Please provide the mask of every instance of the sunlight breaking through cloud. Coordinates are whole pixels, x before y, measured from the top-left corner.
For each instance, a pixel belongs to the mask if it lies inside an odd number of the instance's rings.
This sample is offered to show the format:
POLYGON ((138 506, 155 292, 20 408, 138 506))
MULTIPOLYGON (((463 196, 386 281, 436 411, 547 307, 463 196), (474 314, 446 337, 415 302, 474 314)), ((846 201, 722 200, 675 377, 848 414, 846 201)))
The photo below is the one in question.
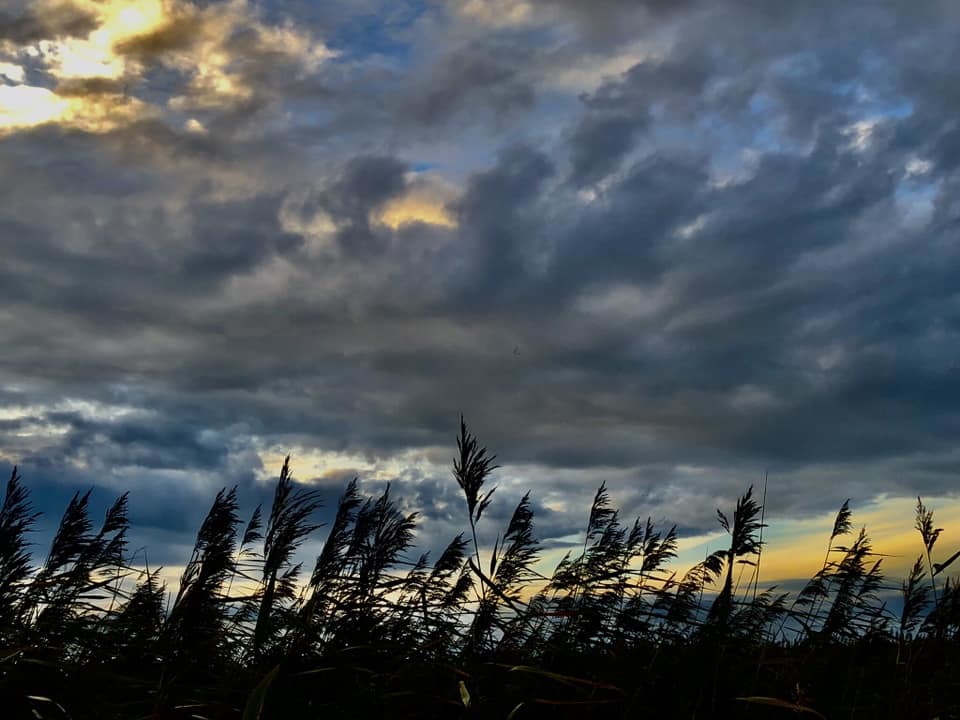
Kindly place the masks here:
MULTIPOLYGON (((70 34, 51 26, 43 31, 46 37, 19 43, 10 39, 0 41, 0 72, 10 84, 0 86, 0 130, 10 132, 52 123, 91 132, 106 132, 152 116, 163 117, 176 113, 200 111, 217 112, 249 100, 257 93, 270 91, 255 77, 259 60, 282 61, 298 72, 312 72, 334 54, 312 36, 288 23, 277 27, 261 21, 257 7, 246 0, 232 0, 203 7, 184 0, 43 0, 36 8, 37 17, 68 11, 89 20, 92 30, 70 34), (152 73, 160 70, 176 73, 177 81, 161 96, 145 92, 152 73)), ((203 126, 201 121, 193 117, 186 120, 189 132, 203 126)))

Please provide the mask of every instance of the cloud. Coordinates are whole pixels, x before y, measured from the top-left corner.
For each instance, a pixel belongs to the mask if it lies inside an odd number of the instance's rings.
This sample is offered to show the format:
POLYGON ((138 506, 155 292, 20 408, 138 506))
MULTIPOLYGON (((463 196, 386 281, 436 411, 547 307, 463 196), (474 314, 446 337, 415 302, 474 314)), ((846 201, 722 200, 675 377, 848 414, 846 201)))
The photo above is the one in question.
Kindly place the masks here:
MULTIPOLYGON (((112 0, 103 3, 90 0, 46 0, 7 23, 9 30, 0 43, 0 54, 7 79, 13 81, 0 96, 0 131, 8 132, 53 123, 90 132, 107 132, 154 116, 170 122, 183 113, 218 113, 252 100, 283 73, 291 76, 313 71, 333 54, 320 42, 288 23, 271 25, 261 21, 255 8, 243 0, 200 6, 184 0, 112 0), (156 90, 159 76, 167 80, 161 93, 156 90), (269 66, 276 75, 265 75, 263 66, 269 66)), ((197 118, 187 118, 184 122, 201 123, 197 118)))
POLYGON ((409 179, 406 190, 402 195, 387 202, 380 212, 379 221, 396 230, 404 226, 420 223, 448 228, 455 228, 457 222, 450 208, 455 205, 459 194, 456 187, 439 176, 427 173, 416 173, 409 179))
POLYGON ((528 58, 525 49, 515 43, 500 44, 494 40, 478 40, 467 45, 454 49, 447 54, 442 63, 437 63, 423 80, 412 87, 409 95, 400 104, 400 110, 411 124, 429 127, 444 124, 466 116, 475 121, 479 119, 476 114, 489 117, 499 123, 519 112, 532 107, 535 101, 535 87, 524 71, 528 58))
MULTIPOLYGON (((112 491, 130 485, 161 505, 161 491, 177 494, 171 514, 218 486, 240 481, 253 500, 285 452, 304 457, 299 476, 327 489, 355 473, 377 488, 392 477, 424 512, 424 534, 438 544, 461 524, 448 458, 460 410, 502 462, 502 516, 529 486, 538 499, 542 533, 553 542, 575 531, 595 486, 604 479, 628 512, 677 522, 689 534, 713 529, 713 512, 770 469, 773 516, 803 519, 836 507, 846 497, 946 495, 955 490, 957 413, 957 192, 960 175, 952 5, 913 9, 901 3, 820 5, 815 13, 756 3, 599 3, 588 11, 566 2, 406 4, 398 16, 371 23, 375 5, 312 10, 304 4, 78 1, 16 9, 0 40, 0 232, 5 254, 0 269, 0 381, 2 458, 31 467, 44 492, 95 482, 112 491)), ((185 529, 157 509, 149 522, 182 538, 185 529)))
POLYGON ((47 2, 37 3, 34 9, 28 10, 20 3, 21 7, 17 7, 18 3, 14 2, 14 13, 4 14, 0 20, 0 39, 13 43, 24 44, 35 42, 53 36, 77 37, 92 32, 97 26, 97 18, 91 8, 68 1, 60 2, 47 2))

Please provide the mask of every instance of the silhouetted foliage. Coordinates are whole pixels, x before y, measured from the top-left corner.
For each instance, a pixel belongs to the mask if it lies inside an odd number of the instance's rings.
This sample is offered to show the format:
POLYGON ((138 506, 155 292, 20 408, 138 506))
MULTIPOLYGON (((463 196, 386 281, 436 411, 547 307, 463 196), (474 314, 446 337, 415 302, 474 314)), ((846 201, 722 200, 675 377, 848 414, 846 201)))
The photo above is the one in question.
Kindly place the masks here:
POLYGON ((960 679, 960 585, 945 574, 960 553, 935 563, 936 543, 944 532, 919 498, 915 521, 923 551, 900 586, 888 585, 866 528, 854 532, 849 501, 837 513, 822 566, 794 598, 772 587, 758 590, 764 510, 749 488, 730 513, 717 509, 717 521, 730 540, 686 571, 669 569, 677 554, 677 528, 658 529, 649 517, 623 522, 604 484, 595 493, 579 543, 544 577, 530 494, 522 497, 491 547, 480 546, 477 532, 494 495, 488 479, 498 466, 461 419, 452 471, 465 500, 464 529, 436 556, 413 552, 417 516, 401 510, 387 485, 378 495, 366 495, 355 478, 343 491, 310 576, 301 581, 299 555, 306 541, 321 531, 317 490, 296 484, 286 458, 265 520, 259 507, 242 528, 235 489, 219 491, 199 530, 177 588, 168 593, 159 570, 136 565, 127 553, 127 495, 115 500, 97 531, 90 517, 90 493, 77 493, 68 503, 43 563, 35 564, 29 548, 36 521, 27 490, 14 468, 0 511, 0 706, 10 718, 271 718, 302 717, 597 718, 654 715, 693 717, 957 717, 960 679))
POLYGON ((5 634, 18 630, 26 588, 30 576, 31 566, 27 537, 40 514, 33 512, 27 493, 15 466, 7 485, 3 504, 0 510, 0 632, 4 633, 0 638, 8 643, 13 639, 5 634))

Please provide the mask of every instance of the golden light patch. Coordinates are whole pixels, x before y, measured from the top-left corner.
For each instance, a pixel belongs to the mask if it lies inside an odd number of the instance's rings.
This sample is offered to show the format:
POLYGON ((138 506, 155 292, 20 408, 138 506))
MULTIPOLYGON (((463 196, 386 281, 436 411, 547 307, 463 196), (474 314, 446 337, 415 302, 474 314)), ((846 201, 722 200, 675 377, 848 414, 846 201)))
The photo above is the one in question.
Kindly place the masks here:
POLYGON ((22 129, 57 121, 63 118, 68 111, 69 101, 44 88, 21 85, 12 86, 0 85, 0 131, 22 129))
MULTIPOLYGON (((822 567, 836 513, 830 512, 816 517, 803 519, 767 519, 770 528, 764 532, 764 546, 760 564, 760 588, 767 587, 789 580, 805 580, 814 576, 822 567)), ((853 531, 834 540, 833 547, 849 545, 861 528, 865 525, 878 559, 882 559, 882 571, 889 579, 898 580, 906 575, 923 548, 919 533, 914 529, 915 498, 882 498, 875 504, 863 509, 853 509, 853 531)), ((953 498, 925 498, 928 507, 934 510, 935 526, 946 528, 934 552, 934 562, 944 559, 960 547, 960 504, 953 498)), ((710 552, 728 547, 729 536, 721 531, 701 536, 681 538, 678 544, 679 557, 670 567, 681 575, 710 552)), ((735 571, 742 588, 752 576, 753 567, 743 565, 742 577, 739 568, 735 571)), ((835 552, 830 554, 830 561, 838 561, 843 554, 835 552)))
POLYGON ((95 133, 109 132, 128 125, 149 115, 151 111, 148 105, 135 98, 115 94, 88 98, 71 98, 63 120, 66 124, 86 132, 95 133))
MULTIPOLYGON (((325 451, 294 445, 281 448, 264 448, 257 452, 263 466, 258 479, 268 484, 277 478, 287 452, 291 457, 291 469, 295 480, 342 487, 355 476, 366 482, 390 482, 402 477, 407 470, 416 469, 424 471, 424 475, 437 472, 440 468, 431 462, 426 452, 419 450, 408 450, 391 457, 380 457, 358 452, 342 451, 325 451)), ((443 462, 442 471, 447 473, 447 463, 443 462)))
POLYGON ((110 4, 111 15, 106 23, 113 30, 115 42, 151 32, 164 24, 169 15, 169 6, 160 0, 137 0, 133 2, 120 2, 110 4))
MULTIPOLYGON (((324 451, 301 447, 285 448, 279 452, 275 449, 265 450, 259 453, 263 468, 263 481, 272 482, 278 475, 288 451, 291 457, 291 469, 295 478, 300 481, 312 481, 320 484, 329 483, 335 485, 343 485, 347 482, 346 475, 362 474, 368 479, 377 471, 377 464, 366 457, 349 453, 330 451, 324 451)), ((390 470, 400 471, 399 464, 393 463, 390 470)))
POLYGON ((48 72, 57 79, 120 78, 124 75, 125 64, 122 58, 114 56, 110 44, 104 41, 104 35, 97 38, 92 35, 88 40, 69 39, 63 42, 41 41, 38 45, 38 50, 46 65, 48 72))
POLYGON ((84 97, 60 96, 45 88, 24 85, 12 86, 0 85, 0 134, 47 124, 56 123, 93 133, 107 132, 127 124, 145 115, 148 109, 145 104, 134 98, 113 94, 84 97))
MULTIPOLYGON (((853 513, 853 530, 851 534, 835 539, 834 546, 848 545, 864 525, 876 551, 881 554, 884 573, 891 578, 900 578, 907 574, 917 556, 924 552, 921 537, 914 527, 915 498, 891 498, 882 500, 874 507, 853 513)), ((835 513, 830 513, 814 520, 771 522, 774 535, 762 556, 761 577, 763 582, 769 583, 787 579, 812 577, 822 566, 835 513), (778 525, 786 530, 783 534, 777 533, 778 525)), ((947 498, 935 498, 926 504, 934 511, 935 524, 946 529, 934 553, 934 561, 960 548, 960 507, 955 500, 947 498)), ((831 553, 830 560, 837 560, 841 554, 831 553)))
POLYGON ((402 195, 391 200, 378 211, 374 220, 393 229, 414 223, 423 223, 448 228, 457 227, 457 219, 449 208, 460 194, 458 188, 438 174, 431 172, 411 172, 406 175, 406 188, 402 195))
MULTIPOLYGON (((123 93, 97 90, 78 92, 77 88, 85 83, 119 81, 128 73, 128 60, 116 52, 117 44, 142 34, 152 32, 166 21, 166 4, 160 0, 132 0, 108 2, 82 0, 73 2, 73 7, 93 17, 97 27, 85 37, 50 38, 18 49, 40 61, 46 73, 60 83, 54 89, 24 84, 25 74, 22 67, 9 63, 3 65, 3 76, 19 84, 0 86, 0 132, 8 132, 55 123, 94 133, 109 131, 143 117, 148 109, 145 103, 123 93)), ((40 8, 40 14, 46 8, 54 9, 59 3, 45 1, 40 8)))
POLYGON ((226 40, 235 34, 239 28, 253 28, 246 50, 253 55, 267 56, 272 55, 293 58, 308 72, 312 72, 324 61, 335 55, 329 48, 291 26, 271 27, 251 20, 251 10, 244 0, 235 1, 206 10, 194 20, 201 29, 193 31, 194 37, 190 53, 178 52, 168 59, 171 65, 191 75, 191 79, 185 93, 170 99, 169 106, 175 110, 208 109, 247 100, 254 95, 254 89, 248 86, 237 66, 247 60, 236 48, 227 49, 226 40))
MULTIPOLYGON (((247 100, 255 94, 249 75, 242 72, 245 62, 279 61, 310 72, 333 54, 324 44, 292 26, 273 27, 262 22, 255 6, 247 0, 231 0, 201 8, 186 0, 38 0, 35 12, 40 16, 61 11, 66 7, 90 19, 91 28, 86 34, 66 35, 56 34, 22 45, 0 42, 0 75, 13 85, 3 85, 0 97, 0 132, 11 132, 54 122, 90 132, 104 132, 147 116, 199 108, 220 109, 247 100), (166 100, 148 104, 132 96, 150 68, 159 66, 181 71, 184 81, 166 100), (25 56, 38 65, 37 70, 55 83, 41 82, 27 84, 25 68, 12 60, 25 56), (87 87, 91 83, 112 84, 112 88, 78 92, 77 87, 87 87), (245 37, 242 47, 233 42, 239 36, 245 37)), ((195 119, 184 128, 190 132, 203 132, 195 119)))
POLYGON ((403 225, 417 222, 451 228, 456 226, 456 220, 446 208, 444 204, 428 197, 413 195, 409 195, 390 202, 382 211, 378 219, 383 224, 396 230, 403 225))
POLYGON ((78 9, 89 13, 96 19, 98 27, 85 38, 46 39, 39 42, 36 48, 45 62, 48 72, 57 79, 122 78, 128 69, 128 59, 116 52, 118 46, 139 36, 154 32, 169 21, 170 7, 160 0, 115 0, 111 2, 92 2, 88 1, 74 3, 78 9))

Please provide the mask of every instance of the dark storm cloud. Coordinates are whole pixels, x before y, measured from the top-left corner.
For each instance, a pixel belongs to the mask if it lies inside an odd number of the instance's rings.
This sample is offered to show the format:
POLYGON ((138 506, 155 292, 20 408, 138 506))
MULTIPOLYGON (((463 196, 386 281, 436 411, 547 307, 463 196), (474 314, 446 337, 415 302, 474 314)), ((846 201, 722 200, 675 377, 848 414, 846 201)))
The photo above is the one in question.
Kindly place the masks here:
MULTIPOLYGON (((116 44, 115 49, 118 54, 132 56, 143 59, 158 55, 173 50, 181 50, 189 47, 199 40, 202 32, 202 24, 197 22, 195 18, 185 13, 172 18, 158 28, 147 33, 139 35, 116 44)), ((242 49, 249 52, 251 48, 249 42, 242 49)), ((242 42, 231 38, 232 42, 242 42)))
MULTIPOLYGON (((62 310, 94 331, 106 333, 143 328, 145 322, 164 327, 174 307, 182 308, 188 298, 202 296, 233 275, 247 271, 272 257, 293 253, 302 243, 302 237, 284 233, 277 223, 278 198, 264 196, 245 202, 199 202, 175 218, 160 210, 150 211, 146 216, 111 199, 108 228, 91 227, 94 213, 80 208, 71 210, 85 246, 82 252, 61 245, 57 225, 53 222, 37 234, 40 224, 28 226, 7 220, 9 247, 16 250, 17 262, 7 265, 5 291, 9 303, 20 308, 25 320, 45 306, 48 313, 62 310), (182 244, 164 234, 174 232, 174 223, 190 221, 191 241, 182 244)), ((96 188, 97 193, 111 193, 110 186, 96 188)))
POLYGON ((517 291, 526 295, 535 281, 530 272, 531 261, 540 249, 544 230, 537 209, 546 183, 554 173, 552 162, 541 152, 528 146, 512 146, 501 152, 494 167, 473 176, 456 208, 464 241, 469 242, 471 248, 466 252, 462 290, 451 288, 455 296, 462 293, 466 303, 474 309, 510 301, 517 291))
POLYGON ((97 460, 109 464, 131 465, 149 469, 175 467, 178 454, 188 466, 204 470, 216 467, 225 462, 230 449, 228 439, 221 436, 204 437, 203 433, 165 418, 147 418, 131 421, 96 421, 85 418, 80 414, 60 411, 47 414, 43 420, 56 425, 67 425, 70 429, 61 447, 67 459, 72 455, 88 452, 91 446, 97 447, 97 460))
POLYGON ((552 259, 553 281, 558 292, 570 295, 575 286, 583 287, 593 282, 610 283, 620 280, 649 281, 661 275, 674 244, 670 234, 685 220, 692 221, 703 208, 707 171, 703 157, 657 155, 641 160, 626 170, 622 179, 608 190, 603 203, 586 208, 573 219, 573 232, 561 236, 560 249, 552 259))
POLYGON ((629 113, 594 115, 584 118, 573 132, 570 142, 571 147, 572 181, 579 185, 585 185, 609 175, 632 147, 633 141, 642 124, 635 116, 629 113))
POLYGON ((367 217, 369 212, 398 194, 403 188, 403 174, 406 168, 394 157, 359 157, 350 161, 325 195, 322 202, 326 209, 335 217, 350 221, 357 221, 367 217))
POLYGON ((478 41, 445 53, 428 74, 410 89, 408 97, 400 104, 400 111, 413 125, 430 127, 445 124, 456 119, 474 123, 481 118, 499 125, 518 112, 531 109, 534 103, 536 91, 529 69, 532 59, 530 49, 522 44, 522 39, 507 37, 478 41))
MULTIPOLYGON (((256 60, 237 65, 251 98, 201 114, 206 134, 155 117, 99 134, 46 127, 3 136, 0 225, 5 261, 0 267, 0 397, 17 411, 0 416, 0 452, 23 459, 46 489, 58 472, 65 488, 93 481, 92 469, 119 467, 135 494, 147 494, 151 526, 175 526, 161 511, 163 489, 178 488, 171 514, 221 485, 237 482, 257 498, 260 451, 298 447, 353 454, 340 466, 299 472, 324 489, 415 449, 451 448, 459 410, 506 465, 490 523, 502 525, 526 485, 570 512, 538 507, 538 531, 553 539, 581 528, 580 508, 604 478, 630 513, 666 517, 690 529, 712 529, 713 509, 771 469, 779 481, 770 506, 793 516, 834 508, 848 495, 954 493, 957 462, 951 445, 958 432, 960 317, 956 281, 960 170, 952 6, 917 9, 896 3, 819 5, 817 11, 743 2, 713 4, 604 2, 585 12, 569 2, 534 3, 563 13, 563 28, 459 26, 449 37, 435 12, 403 27, 408 53, 350 50, 311 74, 290 73, 290 58, 274 58, 249 31, 230 38, 224 48, 256 60), (607 37, 610 54, 620 51, 635 25, 657 48, 629 69, 575 93, 554 82, 558 59, 589 65, 607 37), (433 172, 457 188, 452 198, 424 191, 456 223, 384 222, 380 214, 409 200, 433 172), (55 406, 66 397, 103 404, 93 415, 55 406), (110 415, 114 405, 141 411, 141 416, 110 415), (177 474, 194 469, 196 485, 177 474)), ((399 475, 395 494, 423 513, 427 546, 441 546, 463 523, 446 452, 399 475)), ((146 58, 195 43, 188 27, 123 47, 128 56, 146 58)), ((110 83, 77 83, 76 97, 115 92, 110 83)), ((183 78, 146 75, 152 93, 183 78)), ((109 488, 124 484, 111 470, 109 488)))
POLYGON ((333 182, 314 198, 303 205, 301 212, 308 213, 321 209, 328 213, 338 226, 337 242, 344 252, 355 257, 367 257, 383 250, 384 239, 371 228, 370 214, 401 193, 405 185, 404 174, 406 167, 394 157, 371 156, 353 158, 333 182))
POLYGON ((219 281, 251 270, 272 257, 294 254, 304 244, 301 236, 285 232, 276 224, 281 200, 276 197, 262 196, 254 200, 242 202, 198 203, 192 209, 195 220, 193 236, 195 240, 179 260, 177 271, 184 276, 204 285, 204 292, 209 292, 209 283, 219 281))
POLYGON ((0 41, 5 40, 20 43, 28 43, 54 36, 80 37, 84 36, 96 28, 96 19, 90 13, 67 2, 44 8, 41 15, 25 7, 16 7, 21 3, 17 0, 13 0, 11 11, 0 11, 0 41))

